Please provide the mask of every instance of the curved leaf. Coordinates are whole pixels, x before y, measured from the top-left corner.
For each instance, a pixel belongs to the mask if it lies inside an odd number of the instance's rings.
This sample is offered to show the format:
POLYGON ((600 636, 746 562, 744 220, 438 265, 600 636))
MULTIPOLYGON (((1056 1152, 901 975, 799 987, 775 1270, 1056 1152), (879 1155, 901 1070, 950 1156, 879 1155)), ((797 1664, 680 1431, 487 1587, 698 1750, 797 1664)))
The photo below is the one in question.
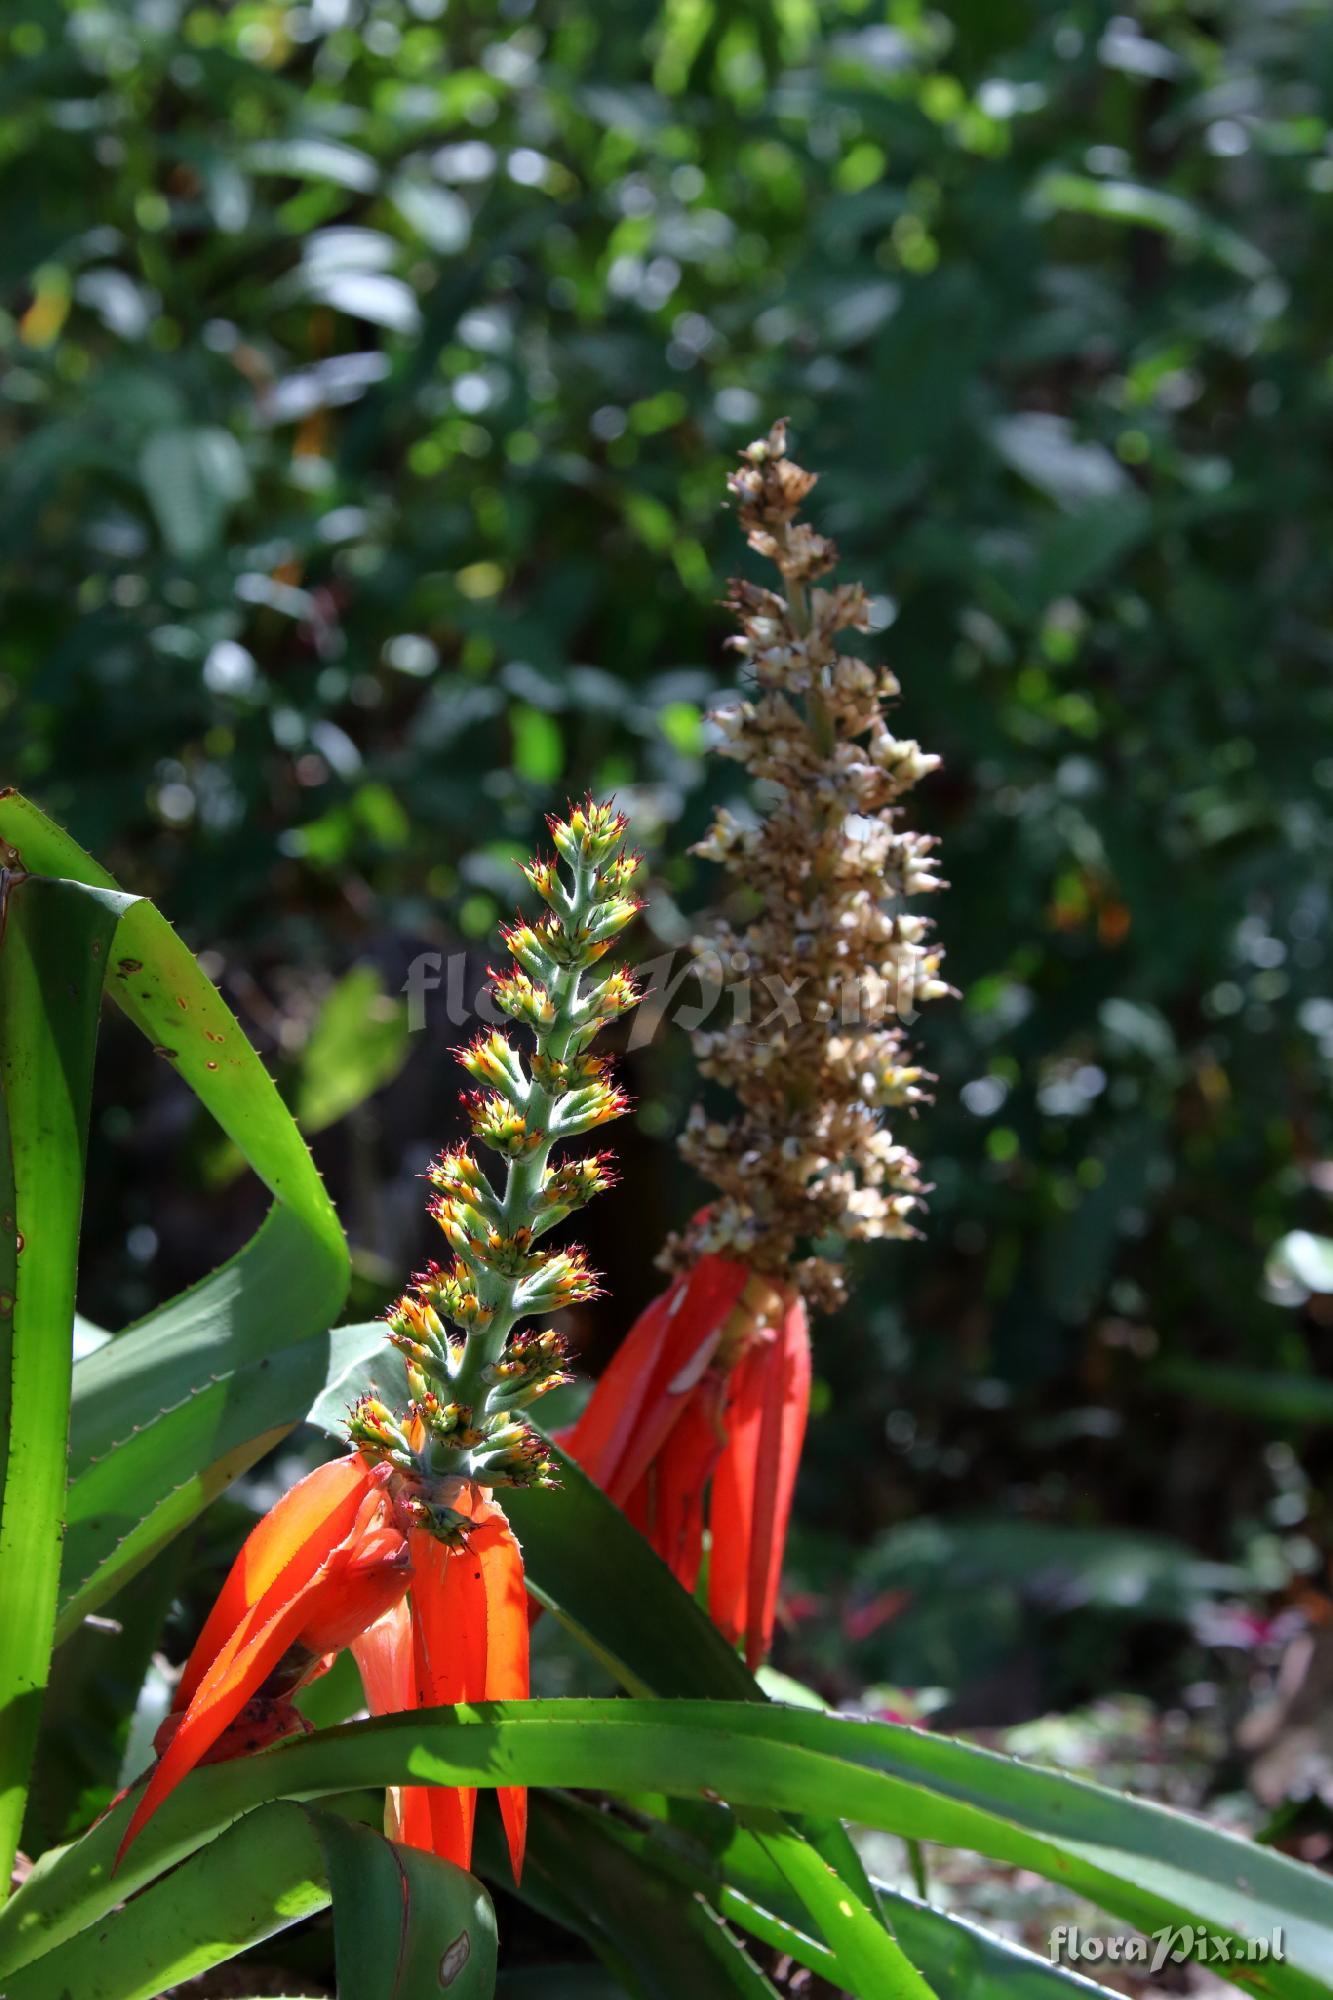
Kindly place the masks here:
POLYGON ((322 1847, 334 1909, 338 1993, 360 2000, 412 2000, 446 1993, 449 2000, 488 2000, 494 1988, 497 1950, 494 1916, 486 1891, 473 1876, 435 1855, 391 1841, 365 1827, 323 1813, 311 1815, 322 1847))
MULTIPOLYGON (((638 1797, 629 1816, 604 1817, 604 1825, 645 1860, 709 1900, 721 1915, 836 1985, 845 1981, 845 1953, 842 1962, 809 1930, 809 1895, 795 1895, 785 1870, 779 1867, 769 1838, 723 1807, 683 1800, 648 1801, 638 1797)), ((973 1923, 878 1884, 879 1901, 903 1949, 941 2000, 1110 2000, 1106 1989, 1061 1965, 1053 1964, 973 1923)), ((574 1799, 557 1801, 577 1814, 588 1809, 574 1799)))
MULTIPOLYGON (((886 2000, 893 1994, 931 1994, 893 1939, 863 1905, 854 1901, 830 1867, 775 1814, 758 1816, 772 1823, 761 1833, 738 1825, 733 1815, 718 1808, 747 1848, 766 1858, 780 1886, 778 1901, 791 1921, 757 1922, 749 1884, 744 1895, 724 1886, 703 1849, 684 1859, 665 1827, 647 1832, 570 1796, 543 1792, 533 1795, 529 1826, 529 1856, 522 1885, 505 1885, 584 1935, 612 1969, 624 1972, 635 1990, 655 1996, 660 1988, 636 1973, 641 1952, 649 1950, 651 1964, 674 1976, 681 1970, 668 1947, 653 1939, 660 1921, 672 1932, 685 1923, 679 1912, 698 1912, 698 1898, 721 1916, 815 1969, 836 1986, 869 2000, 886 2000), (808 1917, 814 1916, 827 1943, 809 1937, 808 1917), (541 1898, 545 1883, 555 1884, 555 1906, 541 1898)), ((705 1978, 681 1976, 681 1985, 702 1996, 714 1989, 705 1978)), ((681 1989, 672 1983, 660 1989, 666 2000, 681 1989)), ((718 1959, 716 1940, 710 1932, 711 1964, 718 1959)))
POLYGON ((49 2000, 66 1992, 83 2000, 147 2000, 229 1958, 328 1904, 320 1848, 308 1815, 299 1805, 279 1804, 250 1813, 190 1859, 165 1882, 156 1884, 91 1929, 79 1932, 37 1962, 6 1977, 6 2000, 49 2000))
POLYGON ((57 1994, 77 1995, 79 2000, 151 2000, 333 1902, 338 1991, 357 2000, 418 2000, 418 1995, 448 1995, 450 2000, 489 2000, 495 1980, 496 1934, 489 1898, 475 1878, 429 1854, 397 1845, 371 1829, 328 1812, 278 1802, 249 1813, 164 1881, 153 1886, 92 1929, 84 1930, 6 1982, 6 2000, 49 2000, 57 1994))
MULTIPOLYGON (((30 803, 12 792, 0 796, 0 845, 28 878, 59 877, 72 907, 111 911, 113 931, 96 963, 99 983, 179 1072, 275 1196, 268 1219, 239 1254, 190 1290, 81 1360, 74 1369, 67 1513, 58 1636, 64 1636, 302 1416, 330 1373, 327 1329, 346 1293, 350 1267, 341 1228, 304 1141, 259 1058, 219 994, 160 912, 143 899, 118 894, 108 873, 30 803)), ((55 1005, 57 982, 42 980, 43 1004, 55 1005)))
POLYGON ((76 1264, 92 1074, 104 969, 119 915, 114 898, 60 882, 0 877, 4 892, 0 954, 0 1087, 4 1104, 3 1218, 0 1224, 0 1407, 7 1442, 0 1463, 0 1601, 5 1606, 0 1666, 0 1901, 7 1889, 22 1822, 29 1772, 52 1646, 64 1498, 76 1264))
POLYGON ((389 1717, 317 1734, 256 1758, 198 1771, 163 1807, 114 1883, 107 1872, 128 1807, 122 1806, 73 1847, 43 1860, 0 1918, 0 1975, 96 1918, 114 1902, 263 1800, 396 1782, 550 1786, 693 1796, 721 1794, 737 1805, 846 1818, 904 1836, 958 1845, 1053 1879, 1146 1931, 1189 1921, 1230 1945, 1282 1931, 1286 1959, 1249 1967, 1233 1960, 1218 1969, 1257 1992, 1310 1999, 1330 1993, 1328 1937, 1333 1933, 1333 1882, 1315 1871, 1171 1809, 900 1725, 859 1721, 771 1704, 619 1701, 501 1703, 389 1717))
MULTIPOLYGON (((683 1992, 702 2000, 778 2000, 772 1984, 717 1915, 688 1887, 646 1865, 616 1838, 606 1818, 588 1806, 571 1812, 570 1803, 537 1793, 532 1801, 522 1889, 506 1878, 506 1886, 539 1911, 582 1937, 636 2000, 676 2000, 683 1992)), ((508 1876, 501 1847, 488 1820, 482 1830, 488 1853, 502 1879, 508 1876)))

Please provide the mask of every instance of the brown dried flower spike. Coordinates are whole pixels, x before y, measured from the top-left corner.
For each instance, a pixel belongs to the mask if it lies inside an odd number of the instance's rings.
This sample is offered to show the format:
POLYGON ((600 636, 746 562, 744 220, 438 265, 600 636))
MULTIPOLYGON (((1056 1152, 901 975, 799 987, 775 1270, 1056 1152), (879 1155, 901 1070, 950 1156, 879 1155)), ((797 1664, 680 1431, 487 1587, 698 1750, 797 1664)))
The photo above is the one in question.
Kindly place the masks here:
POLYGON ((742 653, 758 695, 716 713, 721 753, 741 763, 756 782, 766 816, 749 825, 722 808, 696 852, 731 871, 742 916, 711 918, 695 949, 717 955, 724 980, 749 982, 750 1016, 692 1037, 700 1070, 735 1093, 740 1109, 725 1123, 695 1107, 680 1145, 686 1157, 721 1193, 669 1252, 674 1264, 712 1250, 791 1278, 813 1303, 831 1308, 845 1295, 837 1241, 908 1235, 923 1192, 918 1160, 886 1128, 883 1113, 922 1102, 929 1077, 911 1062, 902 1023, 920 1003, 949 994, 928 920, 903 909, 906 899, 939 888, 930 838, 901 828, 898 801, 940 761, 890 732, 883 711, 900 689, 892 673, 838 652, 838 633, 870 628, 862 586, 819 587, 837 559, 834 545, 796 517, 816 479, 785 456, 785 426, 747 448, 730 482, 750 546, 781 572, 777 591, 735 579, 728 595, 742 631, 731 643, 742 653), (792 1270, 800 1245, 820 1248, 792 1270))

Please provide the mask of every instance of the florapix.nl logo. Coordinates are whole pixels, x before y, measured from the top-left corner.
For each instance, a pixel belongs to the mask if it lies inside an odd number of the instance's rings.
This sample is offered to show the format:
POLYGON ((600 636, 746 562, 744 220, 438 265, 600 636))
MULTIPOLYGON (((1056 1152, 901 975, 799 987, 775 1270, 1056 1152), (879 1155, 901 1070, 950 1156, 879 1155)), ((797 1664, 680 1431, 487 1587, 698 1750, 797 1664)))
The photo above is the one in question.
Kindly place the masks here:
MULTIPOLYGON (((800 1027, 811 1005, 812 982, 767 974, 756 977, 743 953, 730 961, 713 948, 667 952, 634 967, 635 982, 644 997, 628 1028, 628 1051, 647 1046, 665 1021, 690 1034, 703 1028, 739 1029, 757 1041, 800 1027)), ((493 997, 489 975, 481 972, 471 952, 418 952, 411 961, 402 984, 409 1032, 420 1032, 439 1021, 455 1029, 477 1022, 498 1027, 507 1019, 493 997)), ((881 1026, 890 1017, 907 1025, 916 1019, 918 998, 909 962, 904 963, 889 980, 876 971, 846 978, 832 1006, 839 1026, 851 1032, 881 1026)), ((827 1019, 828 996, 820 992, 820 1019, 827 1019)))
POLYGON ((1188 1962, 1225 1967, 1283 1962, 1285 1953, 1283 1929, 1276 1927, 1265 1936, 1246 1938, 1218 1933, 1195 1923, 1163 1927, 1151 1934, 1102 1935, 1084 1932, 1072 1925, 1054 1926, 1047 1939, 1050 1962, 1077 1968, 1100 1964, 1144 1967, 1154 1975, 1168 1965, 1188 1962))

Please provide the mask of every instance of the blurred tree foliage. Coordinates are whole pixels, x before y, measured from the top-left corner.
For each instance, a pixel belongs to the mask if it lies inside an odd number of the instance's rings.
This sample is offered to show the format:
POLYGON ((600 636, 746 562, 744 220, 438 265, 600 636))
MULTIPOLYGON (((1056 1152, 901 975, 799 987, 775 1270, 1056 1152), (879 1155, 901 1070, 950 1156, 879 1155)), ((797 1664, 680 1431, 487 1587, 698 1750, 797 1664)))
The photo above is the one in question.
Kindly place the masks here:
MULTIPOLYGON (((1273 1544, 1274 1577, 1313 1561, 1304 1503, 1275 1492, 1262 1428, 1155 1385, 1160 1356, 1296 1374, 1317 1368, 1313 1318, 1261 1293, 1265 1252, 1287 1228, 1323 1224, 1333 1023, 1327 946, 1333 777, 1328 326, 1333 298, 1333 14, 1315 0, 1145 0, 1136 10, 1024 0, 616 0, 12 1, 0 32, 0 343, 3 347, 0 687, 7 772, 222 959, 233 991, 282 1056, 302 981, 371 957, 396 987, 409 949, 485 938, 513 894, 510 861, 568 789, 619 789, 653 858, 655 950, 680 943, 707 884, 684 852, 731 773, 703 760, 703 709, 727 680, 719 581, 739 559, 722 487, 735 448, 785 412, 802 459, 823 469, 818 515, 875 594, 876 642, 904 683, 901 728, 947 758, 918 808, 942 837, 952 892, 936 908, 964 1001, 924 1024, 940 1099, 919 1130, 936 1191, 927 1241, 867 1264, 862 1302, 822 1353, 835 1415, 818 1428, 809 1490, 826 1525, 863 1531, 966 1494, 1048 1519, 1164 1526, 1235 1555, 1236 1519, 1273 1544)), ((109 1085, 95 1311, 125 1310, 174 1275, 153 1262, 154 1231, 189 1197, 205 1231, 220 1228, 216 1164, 175 1188, 169 1078, 131 1073, 109 1085), (123 1165, 159 1178, 160 1202, 137 1208, 123 1165)), ((648 1290, 649 1235, 694 1199, 664 1142, 692 1091, 679 1036, 638 1062, 640 1196, 620 1218, 637 1260, 604 1245, 620 1291, 604 1342, 648 1290)), ((453 1088, 441 1029, 384 1098, 378 1161, 327 1155, 339 1194, 411 1175, 453 1088)), ((403 1247, 371 1197, 352 1221, 392 1261, 403 1247)))

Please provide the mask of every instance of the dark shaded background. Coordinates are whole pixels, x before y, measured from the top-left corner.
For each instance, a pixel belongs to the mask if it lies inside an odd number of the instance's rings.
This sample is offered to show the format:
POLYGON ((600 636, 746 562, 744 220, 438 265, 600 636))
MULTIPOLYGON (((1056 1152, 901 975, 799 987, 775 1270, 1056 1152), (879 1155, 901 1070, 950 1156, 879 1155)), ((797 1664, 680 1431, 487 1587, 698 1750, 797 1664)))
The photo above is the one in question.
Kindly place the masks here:
MULTIPOLYGON (((819 1330, 819 1382, 781 1662, 833 1695, 995 1725, 1128 1690, 1216 1723, 1218 1783, 1240 1772, 1231 1726, 1294 1630, 1326 1618, 1329 1269, 1316 1267, 1329 1189, 1330 525, 1333 15, 1293 0, 1098 5, 532 0, 318 0, 307 6, 15 2, 0 33, 1 352, 0 691, 6 773, 182 927, 299 1106, 360 1257, 355 1312, 372 1313, 433 1245, 416 1175, 457 1128, 451 1027, 436 996, 425 1033, 404 1033, 400 989, 415 953, 467 951, 473 992, 544 813, 584 787, 620 795, 652 864, 643 958, 679 945, 711 884, 686 852, 735 774, 704 754, 703 711, 729 680, 720 582, 742 558, 723 483, 733 452, 779 413, 822 478, 816 513, 875 596, 878 647, 904 683, 899 726, 946 760, 914 802, 953 883, 935 909, 962 997, 921 1024, 939 1099, 914 1134, 935 1189, 926 1239, 864 1258, 853 1309, 819 1330)), ((82 1309, 115 1327, 200 1273, 253 1228, 261 1199, 144 1044, 109 1022, 93 1142, 82 1309)), ((670 1145, 694 1091, 684 1035, 664 1032, 628 1066, 640 1109, 620 1135, 626 1185, 589 1212, 588 1237, 613 1293, 577 1329, 595 1366, 654 1287, 653 1253, 699 1197, 670 1145)))

